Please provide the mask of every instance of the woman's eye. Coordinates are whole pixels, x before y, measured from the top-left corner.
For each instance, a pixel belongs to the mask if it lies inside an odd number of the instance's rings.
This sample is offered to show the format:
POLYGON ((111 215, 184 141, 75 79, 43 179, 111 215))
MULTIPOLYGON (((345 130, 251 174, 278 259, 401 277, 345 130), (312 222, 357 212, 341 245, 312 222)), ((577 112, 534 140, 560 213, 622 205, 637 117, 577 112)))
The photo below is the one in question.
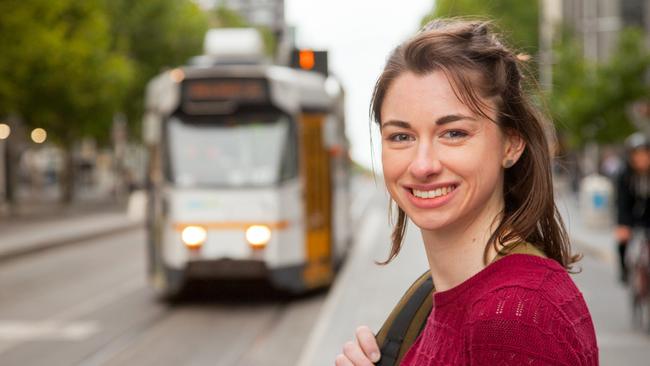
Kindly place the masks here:
POLYGON ((408 141, 410 140, 410 136, 408 134, 400 133, 396 133, 398 134, 393 134, 389 136, 389 140, 397 142, 408 141))
POLYGON ((458 130, 449 130, 451 131, 446 131, 442 136, 446 138, 455 139, 459 139, 468 136, 468 134, 462 131, 458 130))

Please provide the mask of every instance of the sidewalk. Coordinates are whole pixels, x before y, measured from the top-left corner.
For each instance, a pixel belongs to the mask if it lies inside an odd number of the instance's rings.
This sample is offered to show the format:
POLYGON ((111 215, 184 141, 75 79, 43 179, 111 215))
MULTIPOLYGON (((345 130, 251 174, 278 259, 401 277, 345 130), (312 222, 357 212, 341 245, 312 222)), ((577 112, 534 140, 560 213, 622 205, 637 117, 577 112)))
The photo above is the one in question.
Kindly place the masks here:
POLYGON ((573 251, 587 255, 592 256, 609 264, 615 264, 615 245, 613 218, 611 224, 601 227, 591 227, 586 225, 581 214, 577 195, 566 190, 556 190, 556 204, 562 217, 571 241, 573 251))
POLYGON ((132 219, 128 217, 125 209, 113 203, 105 202, 94 202, 92 203, 83 203, 63 208, 54 204, 33 204, 21 206, 18 215, 0 217, 0 261, 6 260, 38 251, 109 235, 113 233, 133 229, 142 225, 142 221, 132 219))

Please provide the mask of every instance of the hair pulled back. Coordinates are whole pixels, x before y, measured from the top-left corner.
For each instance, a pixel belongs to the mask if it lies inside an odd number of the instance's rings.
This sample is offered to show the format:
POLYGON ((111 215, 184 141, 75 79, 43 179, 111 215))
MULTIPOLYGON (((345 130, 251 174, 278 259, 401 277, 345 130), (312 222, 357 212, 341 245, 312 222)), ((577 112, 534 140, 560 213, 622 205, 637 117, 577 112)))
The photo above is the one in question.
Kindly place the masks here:
MULTIPOLYGON (((571 254, 568 237, 554 201, 551 166, 551 147, 555 137, 553 126, 533 105, 523 86, 524 79, 519 59, 499 38, 489 22, 454 19, 436 19, 425 25, 420 32, 397 47, 390 55, 383 71, 376 82, 371 103, 371 118, 381 127, 381 110, 386 93, 396 78, 407 72, 422 76, 435 71, 442 71, 449 80, 456 96, 476 114, 491 119, 486 111, 485 98, 494 100, 497 107, 496 120, 492 120, 504 133, 519 135, 525 142, 525 149, 515 165, 505 170, 503 192, 505 205, 500 220, 485 249, 484 256, 486 261, 490 244, 498 251, 500 246, 520 239, 534 245, 566 268, 571 270, 571 264, 579 260, 579 256, 571 254)), ((390 262, 400 251, 406 228, 407 216, 398 206, 397 218, 392 235, 392 247, 389 257, 383 264, 390 262)))

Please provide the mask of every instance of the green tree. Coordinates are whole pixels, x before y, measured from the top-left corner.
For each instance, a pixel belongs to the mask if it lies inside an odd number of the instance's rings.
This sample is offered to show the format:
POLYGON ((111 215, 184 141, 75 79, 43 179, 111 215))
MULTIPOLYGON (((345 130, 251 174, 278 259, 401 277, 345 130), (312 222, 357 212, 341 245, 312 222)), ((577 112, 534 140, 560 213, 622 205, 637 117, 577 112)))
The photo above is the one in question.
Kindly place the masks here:
POLYGON ((18 3, 7 1, 0 2, 0 43, 3 47, 0 63, 0 116, 17 115, 29 126, 45 128, 48 132, 48 139, 63 147, 66 152, 64 200, 69 201, 72 197, 72 161, 70 149, 81 137, 93 137, 101 142, 108 142, 113 116, 121 111, 127 115, 131 132, 139 132, 146 83, 162 69, 182 64, 191 56, 199 54, 207 25, 207 17, 192 0, 154 0, 142 1, 120 0, 25 0, 18 3))
POLYGON ((19 6, 5 2, 0 5, 0 31, 4 54, 0 62, 0 97, 3 101, 0 107, 3 114, 13 113, 19 116, 28 127, 41 127, 47 131, 49 140, 63 147, 66 156, 63 177, 63 200, 68 203, 72 198, 73 167, 71 150, 73 145, 81 136, 91 136, 101 139, 107 137, 113 113, 122 98, 122 92, 127 86, 132 71, 130 61, 110 49, 109 25, 102 2, 98 0, 63 0, 59 1, 25 0, 19 6))
POLYGON ((246 21, 240 14, 235 11, 224 6, 218 6, 211 15, 210 22, 211 27, 220 28, 241 28, 250 26, 246 21))
POLYGON ((627 29, 621 32, 617 48, 608 61, 600 64, 586 60, 578 43, 569 35, 563 36, 555 47, 555 61, 553 69, 553 86, 548 99, 551 112, 560 132, 565 135, 571 148, 580 148, 590 141, 601 143, 611 143, 618 142, 635 130, 625 109, 633 102, 650 97, 650 88, 645 81, 645 75, 650 63, 650 54, 644 45, 642 32, 632 29, 627 29))
POLYGON ((528 1, 514 0, 436 0, 431 12, 422 19, 422 25, 434 18, 441 17, 483 17, 494 20, 497 26, 505 33, 506 39, 520 51, 533 55, 537 54, 539 47, 538 23, 539 19, 539 0, 528 1))
POLYGON ((165 69, 184 64, 191 57, 201 53, 203 39, 208 27, 207 15, 192 0, 151 0, 143 1, 121 0, 104 0, 111 26, 112 49, 126 55, 133 64, 135 71, 121 108, 126 115, 130 131, 137 135, 140 131, 146 85, 150 79, 165 69))

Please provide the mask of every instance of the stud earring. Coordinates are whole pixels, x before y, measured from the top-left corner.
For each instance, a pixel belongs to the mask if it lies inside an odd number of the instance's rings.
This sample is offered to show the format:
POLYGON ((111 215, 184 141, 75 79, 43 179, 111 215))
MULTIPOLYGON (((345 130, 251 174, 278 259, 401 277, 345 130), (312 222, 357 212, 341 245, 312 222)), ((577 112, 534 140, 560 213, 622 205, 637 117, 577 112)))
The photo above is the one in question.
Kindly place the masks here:
POLYGON ((510 159, 509 159, 505 161, 504 166, 506 169, 512 167, 514 165, 514 161, 510 159))

